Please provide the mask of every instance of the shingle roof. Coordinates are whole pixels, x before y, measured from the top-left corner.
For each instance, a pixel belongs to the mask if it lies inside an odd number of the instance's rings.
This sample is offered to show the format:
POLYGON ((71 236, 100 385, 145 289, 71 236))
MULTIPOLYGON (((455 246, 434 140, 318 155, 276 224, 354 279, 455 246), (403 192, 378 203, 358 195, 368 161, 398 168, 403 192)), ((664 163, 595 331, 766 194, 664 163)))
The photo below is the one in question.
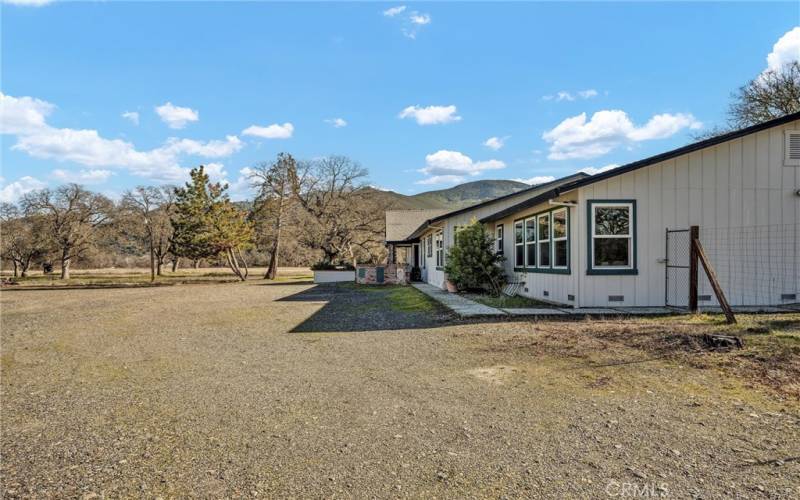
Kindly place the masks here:
POLYGON ((408 210, 387 210, 385 215, 386 217, 386 242, 397 242, 405 240, 418 227, 425 221, 429 219, 440 215, 447 212, 447 209, 412 209, 408 210))

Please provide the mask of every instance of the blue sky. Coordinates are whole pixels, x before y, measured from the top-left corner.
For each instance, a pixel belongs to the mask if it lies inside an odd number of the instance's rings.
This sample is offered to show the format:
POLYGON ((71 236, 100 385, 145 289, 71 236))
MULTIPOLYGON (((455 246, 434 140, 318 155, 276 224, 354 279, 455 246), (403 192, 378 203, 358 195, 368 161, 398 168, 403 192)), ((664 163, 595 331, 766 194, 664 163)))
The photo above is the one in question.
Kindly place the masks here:
POLYGON ((28 190, 75 180, 113 197, 136 184, 182 183, 188 168, 206 163, 216 178, 229 182, 235 198, 247 197, 247 168, 284 150, 301 159, 344 153, 370 169, 370 184, 408 194, 479 179, 543 179, 625 163, 683 145, 699 130, 723 122, 730 92, 768 68, 800 56, 800 11, 797 3, 367 3, 53 2, 16 0, 2 4, 2 201, 12 201, 28 190))

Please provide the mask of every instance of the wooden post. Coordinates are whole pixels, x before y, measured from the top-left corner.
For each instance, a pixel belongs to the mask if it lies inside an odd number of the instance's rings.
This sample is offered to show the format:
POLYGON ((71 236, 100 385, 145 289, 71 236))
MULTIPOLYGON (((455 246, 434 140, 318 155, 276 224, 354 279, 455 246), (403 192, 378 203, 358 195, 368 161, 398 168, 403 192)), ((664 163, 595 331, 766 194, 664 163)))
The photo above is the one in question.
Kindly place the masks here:
POLYGON ((736 323, 736 318, 725 296, 712 265, 711 264, 699 240, 693 240, 693 246, 695 252, 703 266, 710 283, 720 305, 726 317, 727 322, 730 324, 736 323))
POLYGON ((696 314, 698 310, 698 257, 697 246, 694 242, 699 242, 699 226, 690 226, 690 249, 689 272, 689 311, 696 314))

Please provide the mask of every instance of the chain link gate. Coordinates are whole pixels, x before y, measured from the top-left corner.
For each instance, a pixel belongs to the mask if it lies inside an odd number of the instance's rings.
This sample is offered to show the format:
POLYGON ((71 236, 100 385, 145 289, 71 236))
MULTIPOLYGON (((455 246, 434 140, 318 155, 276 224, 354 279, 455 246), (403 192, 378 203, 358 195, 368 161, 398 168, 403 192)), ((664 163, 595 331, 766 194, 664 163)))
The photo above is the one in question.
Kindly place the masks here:
POLYGON ((669 307, 687 308, 688 304, 690 280, 689 276, 691 237, 689 229, 670 230, 666 228, 665 259, 665 305, 669 307))

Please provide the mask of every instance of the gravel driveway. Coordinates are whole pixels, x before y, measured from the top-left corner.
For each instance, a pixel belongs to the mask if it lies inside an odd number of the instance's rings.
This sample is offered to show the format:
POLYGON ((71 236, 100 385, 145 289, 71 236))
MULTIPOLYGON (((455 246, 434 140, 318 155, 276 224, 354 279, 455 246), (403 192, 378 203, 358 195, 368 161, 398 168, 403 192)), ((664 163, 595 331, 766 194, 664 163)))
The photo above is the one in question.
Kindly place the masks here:
POLYGON ((751 388, 738 379, 659 360, 598 365, 602 352, 581 357, 530 348, 559 333, 560 323, 511 322, 459 324, 435 309, 424 315, 391 307, 386 296, 364 299, 359 290, 298 284, 268 285, 255 281, 242 284, 181 286, 149 289, 2 292, 2 497, 224 497, 600 497, 647 490, 670 497, 800 497, 800 411, 797 401, 751 388))

